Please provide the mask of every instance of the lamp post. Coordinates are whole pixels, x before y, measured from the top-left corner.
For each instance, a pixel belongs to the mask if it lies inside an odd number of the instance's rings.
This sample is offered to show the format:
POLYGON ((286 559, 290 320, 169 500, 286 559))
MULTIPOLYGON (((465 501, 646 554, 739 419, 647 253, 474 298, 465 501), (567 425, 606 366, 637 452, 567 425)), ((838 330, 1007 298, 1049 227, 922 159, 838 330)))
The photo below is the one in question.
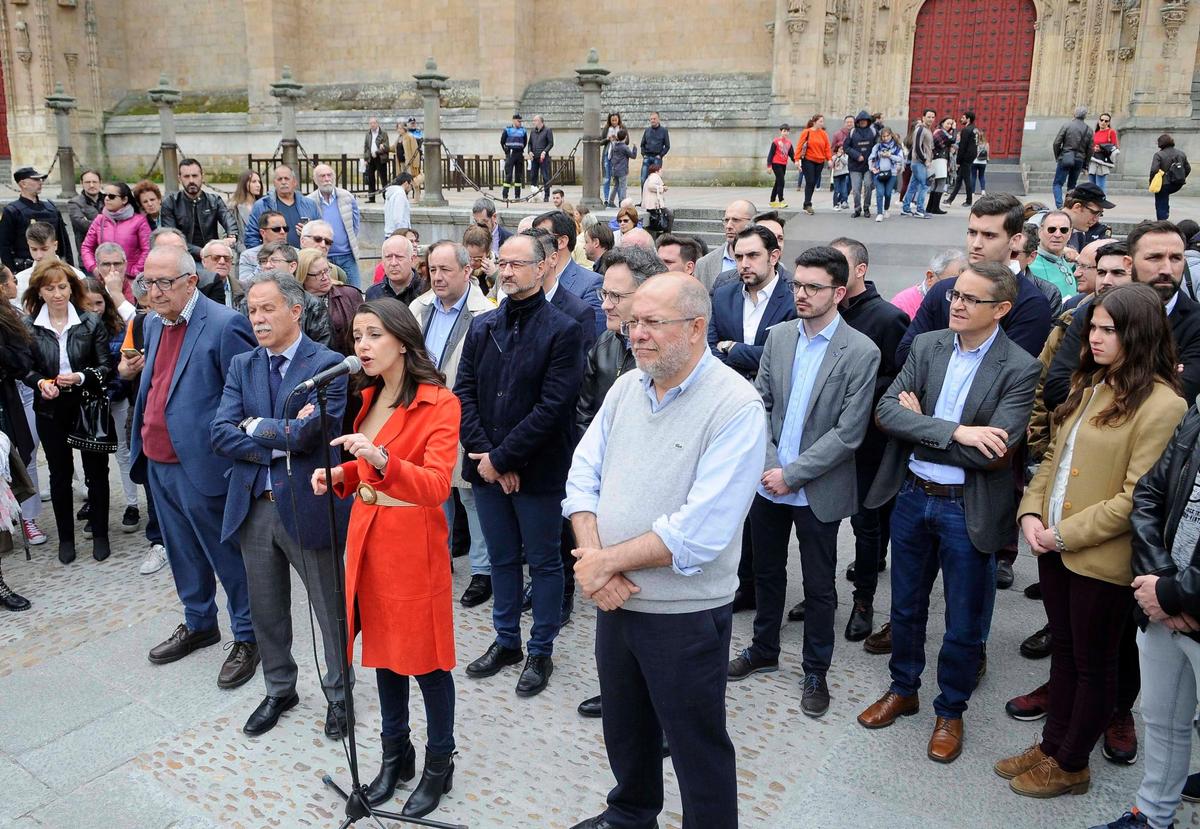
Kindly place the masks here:
POLYGON ((436 61, 430 56, 425 63, 425 71, 414 75, 417 87, 423 99, 424 121, 424 141, 423 139, 425 188, 420 204, 424 206, 445 206, 449 204, 442 194, 442 181, 440 127, 440 92, 447 87, 448 76, 438 72, 436 61))
POLYGON ((57 153, 61 184, 61 191, 64 196, 72 197, 76 194, 73 151, 71 145, 71 134, 69 118, 70 112, 77 107, 77 100, 66 93, 61 82, 56 82, 54 93, 45 99, 46 106, 54 112, 58 144, 57 153))
POLYGON ((577 82, 583 91, 583 124, 582 205, 592 210, 601 206, 602 148, 604 142, 601 133, 601 89, 608 80, 609 70, 600 66, 597 49, 589 49, 585 65, 576 69, 577 82))
POLYGON ((178 191, 178 149, 174 118, 174 107, 182 98, 179 90, 170 86, 166 73, 161 73, 158 85, 147 92, 150 100, 158 106, 161 139, 160 150, 162 160, 164 189, 167 194, 178 191))
POLYGON ((281 155, 283 163, 292 168, 299 182, 299 173, 298 142, 296 126, 295 111, 296 102, 305 97, 306 93, 304 86, 293 79, 290 66, 284 65, 280 81, 272 84, 270 88, 270 94, 279 100, 281 105, 281 155))

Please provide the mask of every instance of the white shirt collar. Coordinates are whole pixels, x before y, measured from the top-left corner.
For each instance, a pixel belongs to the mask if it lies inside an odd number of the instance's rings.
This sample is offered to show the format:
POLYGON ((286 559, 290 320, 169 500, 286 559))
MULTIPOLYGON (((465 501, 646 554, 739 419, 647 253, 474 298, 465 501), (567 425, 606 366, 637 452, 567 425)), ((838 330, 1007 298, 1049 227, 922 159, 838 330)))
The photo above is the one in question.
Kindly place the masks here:
MULTIPOLYGON (((771 279, 759 289, 758 295, 759 297, 755 304, 756 306, 769 299, 773 294, 779 279, 778 272, 773 270, 773 275, 771 279)), ((744 299, 749 300, 750 298, 749 292, 743 283, 742 291, 744 299)))
POLYGON ((1172 297, 1165 305, 1165 311, 1168 317, 1172 313, 1176 305, 1179 295, 1178 290, 1172 297))
MULTIPOLYGON (((56 330, 52 325, 50 321, 49 308, 46 303, 42 307, 34 321, 35 325, 45 328, 57 334, 56 330)), ((81 323, 80 318, 73 304, 68 302, 67 311, 67 323, 64 332, 72 327, 81 323)))

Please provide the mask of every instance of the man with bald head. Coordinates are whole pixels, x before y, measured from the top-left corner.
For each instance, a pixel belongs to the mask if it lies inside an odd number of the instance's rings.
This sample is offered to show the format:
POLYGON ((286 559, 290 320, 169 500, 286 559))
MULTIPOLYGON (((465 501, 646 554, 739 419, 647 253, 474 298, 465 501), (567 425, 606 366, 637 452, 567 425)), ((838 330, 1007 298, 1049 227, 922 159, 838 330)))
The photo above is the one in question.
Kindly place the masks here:
POLYGON ((690 276, 670 273, 651 278, 636 291, 623 332, 629 337, 637 368, 618 377, 576 450, 567 483, 563 514, 571 520, 577 541, 575 575, 581 591, 598 605, 596 655, 602 695, 605 745, 616 782, 604 813, 577 824, 574 829, 654 825, 663 801, 661 738, 669 739, 682 796, 685 825, 737 826, 736 758, 726 727, 726 665, 742 525, 763 469, 766 445, 764 407, 752 386, 708 352, 706 337, 711 304, 705 287, 690 276))
MULTIPOLYGON (((320 218, 331 227, 326 249, 328 261, 345 272, 346 283, 356 288, 361 288, 358 264, 359 254, 358 238, 361 224, 359 203, 354 195, 344 188, 336 186, 334 171, 329 165, 319 164, 313 168, 312 176, 317 188, 310 196, 320 211, 320 218)), ((386 148, 383 163, 386 169, 386 148)), ((303 248, 303 235, 300 243, 303 248)))
POLYGON ((287 241, 293 247, 300 248, 300 233, 305 223, 310 220, 321 218, 321 211, 313 200, 297 192, 297 181, 294 171, 287 165, 281 164, 274 169, 272 176, 272 188, 254 204, 245 231, 245 247, 253 247, 262 244, 259 218, 264 211, 277 211, 283 215, 287 229, 287 241))
POLYGON ((700 259, 695 268, 695 275, 710 293, 714 290, 714 284, 721 273, 738 268, 733 253, 734 241, 739 233, 751 223, 757 211, 752 202, 740 199, 732 202, 726 207, 722 221, 724 229, 725 242, 720 248, 716 248, 700 259))
POLYGON ((424 292, 425 288, 423 281, 415 271, 417 259, 412 242, 404 234, 395 234, 385 239, 382 248, 382 261, 384 269, 384 279, 370 287, 365 294, 368 301, 383 298, 394 298, 409 305, 424 292))
POLYGON ((622 234, 617 247, 630 247, 637 246, 651 252, 655 252, 655 243, 653 237, 644 229, 636 227, 622 234))

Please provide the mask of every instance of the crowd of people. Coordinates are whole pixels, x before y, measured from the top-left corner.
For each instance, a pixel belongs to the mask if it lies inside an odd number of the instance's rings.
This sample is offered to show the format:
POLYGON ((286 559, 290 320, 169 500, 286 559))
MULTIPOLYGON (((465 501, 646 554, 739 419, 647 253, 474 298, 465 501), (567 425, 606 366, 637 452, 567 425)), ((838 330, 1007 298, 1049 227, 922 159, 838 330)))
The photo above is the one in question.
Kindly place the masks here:
MULTIPOLYGON (((605 809, 573 829, 652 826, 663 806, 662 757, 672 755, 687 826, 737 826, 737 760, 726 726, 726 685, 780 669, 783 618, 803 623, 800 711, 819 719, 835 699, 827 677, 836 656, 837 533, 846 518, 854 535, 853 606, 842 638, 890 658, 880 697, 857 716, 862 727, 878 730, 919 712, 930 595, 940 573, 946 610, 926 757, 950 764, 964 751, 968 703, 985 672, 996 590, 1011 588, 1019 536, 1037 558, 1039 582, 1025 591, 1043 602, 1048 624, 1021 644, 1023 654, 1051 657, 1048 682, 1006 703, 1014 719, 1047 721, 1035 745, 994 765, 1016 794, 1042 798, 1088 791, 1095 743, 1112 763, 1134 763, 1140 747, 1130 708, 1141 692, 1145 775, 1134 806, 1109 829, 1168 828, 1182 796, 1200 798, 1200 777, 1187 775, 1200 644, 1200 517, 1191 506, 1200 487, 1200 305, 1195 301, 1200 225, 1146 220, 1120 241, 1099 221, 1113 205, 1096 182, 1076 183, 1058 208, 972 190, 969 152, 958 173, 970 203, 963 248, 938 252, 921 280, 887 301, 871 282, 869 246, 845 235, 783 262, 786 218, 741 199, 726 206, 720 247, 675 232, 651 236, 630 205, 610 225, 551 191, 546 211, 504 228, 492 200, 479 198, 463 236, 422 245, 413 227, 390 227, 373 280, 360 270, 359 205, 320 165, 307 197, 286 165, 274 168, 270 190, 249 171, 228 203, 205 190, 201 164, 183 160, 180 192, 156 198, 153 222, 137 189, 87 173, 83 198, 104 203, 72 250, 57 207, 39 195, 44 174, 26 167, 14 174, 22 195, 4 211, 0 241, 0 454, 9 460, 0 511, 18 518, 29 543, 42 544, 37 451, 45 453, 60 562, 74 563, 79 521, 98 562, 111 556, 108 455, 116 453, 125 499, 121 530, 137 532, 146 503, 146 576, 170 565, 183 620, 147 657, 165 665, 221 641, 215 584, 224 588, 233 643, 216 683, 235 689, 262 671, 266 693, 242 727, 251 737, 266 734, 299 702, 291 623, 291 573, 299 574, 321 631, 327 738, 345 737, 354 648, 375 677, 382 715, 382 759, 365 797, 380 806, 417 773, 409 716, 410 676, 420 687, 427 723, 423 771, 402 812, 427 816, 454 786, 456 648, 450 558, 465 555, 472 573, 459 604, 490 605, 495 639, 462 673, 490 683, 511 667, 515 695, 534 697, 552 682, 555 644, 581 596, 598 607, 595 648, 599 694, 579 702, 579 715, 601 718, 614 785, 605 809), (803 576, 802 602, 786 607, 787 565, 793 527, 803 576), (302 382, 355 356, 361 376, 335 376, 322 396, 302 382), (881 573, 891 569, 891 610, 879 626, 873 602, 881 573), (754 612, 751 640, 732 644, 732 614, 754 612), (339 632, 336 573, 344 572, 348 639, 339 632), (75 452, 81 457, 84 510, 74 512, 75 452), (338 437, 324 445, 318 402, 338 437)), ((884 212, 906 154, 902 141, 863 112, 826 148, 819 117, 800 136, 806 187, 828 153, 849 158, 847 202, 884 212)), ((33 603, 0 580, 0 605, 19 612, 33 603)), ((930 111, 913 134, 917 146, 938 146, 930 111)), ((795 157, 783 129, 772 158, 795 157)))

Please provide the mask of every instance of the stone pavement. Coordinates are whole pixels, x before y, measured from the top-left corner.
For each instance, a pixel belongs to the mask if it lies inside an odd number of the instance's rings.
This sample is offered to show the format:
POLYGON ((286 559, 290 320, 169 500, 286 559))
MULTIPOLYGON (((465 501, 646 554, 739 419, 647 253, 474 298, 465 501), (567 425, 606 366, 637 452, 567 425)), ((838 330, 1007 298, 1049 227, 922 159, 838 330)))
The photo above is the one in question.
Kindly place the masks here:
MULTIPOLYGON (((223 649, 211 647, 170 666, 151 666, 145 653, 181 620, 169 569, 145 578, 136 573, 145 547, 142 535, 116 534, 112 558, 97 564, 82 540, 79 560, 67 567, 56 562, 54 537, 27 562, 17 553, 3 562, 7 581, 34 602, 31 612, 3 615, 0 647, 0 829, 215 829, 334 827, 340 823, 342 804, 320 781, 325 772, 344 783, 348 778, 344 749, 322 736, 324 711, 302 589, 294 588, 295 652, 301 671, 301 704, 263 738, 247 738, 239 729, 262 695, 261 677, 232 692, 215 687, 223 649)), ((868 732, 854 718, 887 686, 887 662, 839 638, 849 612, 849 585, 839 577, 838 643, 831 672, 832 708, 818 721, 800 715, 798 687, 802 624, 784 626, 782 671, 729 686, 729 726, 736 748, 743 827, 954 829, 966 827, 1082 827, 1117 816, 1130 804, 1142 767, 1116 767, 1094 752, 1091 793, 1044 802, 1017 797, 990 769, 995 759, 1025 749, 1040 728, 1005 718, 1003 702, 1045 680, 1049 662, 1029 662, 1016 654, 1019 641, 1043 623, 1042 607, 1019 592, 1037 572, 1031 557, 1019 558, 1015 588, 998 596, 987 674, 967 713, 966 749, 957 763, 943 767, 924 758, 930 727, 934 667, 927 668, 924 712, 883 731, 868 732)), ((582 603, 557 643, 555 674, 546 693, 527 701, 514 696, 517 668, 480 682, 466 679, 461 667, 482 652, 492 639, 489 604, 468 611, 457 606, 457 771, 454 788, 432 818, 488 829, 566 827, 601 810, 611 780, 599 722, 577 717, 574 706, 597 689, 592 651, 595 612, 582 603)), ((368 781, 377 770, 379 710, 372 672, 358 669, 359 752, 368 781)), ((680 800, 669 761, 664 826, 681 826, 680 800)), ((733 648, 743 647, 750 636, 750 613, 735 617, 733 648)), ((853 558, 853 539, 845 521, 839 544, 840 572, 853 558)), ((943 602, 935 594, 930 621, 931 641, 940 639, 943 602)), ((798 556, 791 557, 789 605, 801 597, 798 556)), ((414 688, 412 720, 419 751, 425 719, 414 688)), ((890 591, 885 573, 876 603, 877 615, 886 618, 890 591)), ((464 559, 457 559, 456 596, 468 579, 464 559)), ((1181 826, 1200 826, 1194 807, 1183 810, 1181 826)), ((406 786, 390 806, 397 810, 412 788, 406 786)), ((47 503, 43 527, 52 527, 47 503)))

